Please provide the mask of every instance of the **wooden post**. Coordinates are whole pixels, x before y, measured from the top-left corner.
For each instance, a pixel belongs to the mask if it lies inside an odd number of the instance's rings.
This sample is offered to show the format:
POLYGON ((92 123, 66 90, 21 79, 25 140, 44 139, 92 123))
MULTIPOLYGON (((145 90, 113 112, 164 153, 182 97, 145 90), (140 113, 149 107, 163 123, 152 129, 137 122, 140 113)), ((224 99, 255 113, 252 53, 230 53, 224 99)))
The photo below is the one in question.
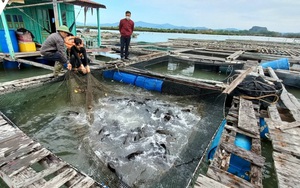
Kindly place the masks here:
POLYGON ((58 29, 59 25, 58 11, 57 4, 57 0, 53 0, 53 9, 54 13, 55 23, 56 31, 58 29))
POLYGON ((63 25, 62 17, 61 12, 60 3, 57 4, 58 13, 59 25, 63 25))
POLYGON ((101 45, 101 36, 100 21, 100 11, 98 7, 97 9, 97 20, 98 34, 97 41, 98 39, 98 47, 102 46, 101 45))
POLYGON ((6 42, 8 46, 9 52, 11 59, 15 60, 13 59, 15 59, 15 55, 13 47, 11 38, 10 36, 8 27, 7 22, 4 11, 1 14, 1 18, 3 26, 5 32, 5 36, 6 42))

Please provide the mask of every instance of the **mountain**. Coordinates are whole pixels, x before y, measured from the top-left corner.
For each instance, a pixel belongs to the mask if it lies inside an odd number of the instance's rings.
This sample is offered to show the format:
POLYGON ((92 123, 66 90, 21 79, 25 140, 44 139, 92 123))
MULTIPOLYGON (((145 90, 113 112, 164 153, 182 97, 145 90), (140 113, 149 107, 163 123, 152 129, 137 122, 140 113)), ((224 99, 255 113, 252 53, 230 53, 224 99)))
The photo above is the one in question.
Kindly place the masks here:
POLYGON ((268 32, 268 29, 266 27, 254 26, 250 29, 248 30, 251 32, 268 32))
MULTIPOLYGON (((203 27, 195 27, 177 26, 168 23, 162 24, 157 24, 149 23, 140 21, 136 21, 138 22, 135 22, 135 27, 153 28, 160 29, 191 29, 202 30, 206 30, 209 28, 203 27)), ((114 23, 105 23, 99 25, 102 27, 117 27, 119 23, 120 22, 116 22, 114 23)), ((97 26, 97 24, 93 23, 87 23, 86 25, 89 26, 97 26)), ((81 26, 85 25, 84 24, 81 22, 76 22, 76 25, 81 26)))

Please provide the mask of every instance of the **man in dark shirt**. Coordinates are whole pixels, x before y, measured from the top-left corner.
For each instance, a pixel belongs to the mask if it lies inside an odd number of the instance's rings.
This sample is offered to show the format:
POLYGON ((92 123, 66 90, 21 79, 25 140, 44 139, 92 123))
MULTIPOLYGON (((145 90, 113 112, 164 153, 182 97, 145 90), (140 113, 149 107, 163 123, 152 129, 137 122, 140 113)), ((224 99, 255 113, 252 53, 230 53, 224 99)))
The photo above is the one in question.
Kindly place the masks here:
POLYGON ((134 26, 134 22, 130 19, 131 15, 131 13, 130 11, 126 11, 125 14, 126 18, 120 20, 119 26, 119 30, 121 35, 120 41, 121 45, 120 53, 121 59, 126 58, 124 59, 128 59, 128 54, 129 56, 128 48, 130 43, 132 32, 133 34, 134 26), (124 52, 124 48, 125 46, 125 50, 124 52))
POLYGON ((67 58, 66 52, 66 48, 64 42, 64 38, 68 36, 68 35, 72 35, 67 26, 62 25, 57 29, 58 33, 53 33, 47 37, 47 38, 43 44, 41 49, 41 53, 45 59, 55 61, 54 74, 54 76, 58 76, 59 72, 63 69, 63 64, 67 64, 67 68, 71 71, 72 67, 70 63, 67 58))
POLYGON ((89 66, 90 60, 88 59, 86 51, 84 47, 83 48, 82 40, 79 38, 75 38, 74 41, 75 45, 71 47, 70 52, 70 60, 71 64, 75 71, 80 71, 85 74, 90 72, 90 70, 89 66))

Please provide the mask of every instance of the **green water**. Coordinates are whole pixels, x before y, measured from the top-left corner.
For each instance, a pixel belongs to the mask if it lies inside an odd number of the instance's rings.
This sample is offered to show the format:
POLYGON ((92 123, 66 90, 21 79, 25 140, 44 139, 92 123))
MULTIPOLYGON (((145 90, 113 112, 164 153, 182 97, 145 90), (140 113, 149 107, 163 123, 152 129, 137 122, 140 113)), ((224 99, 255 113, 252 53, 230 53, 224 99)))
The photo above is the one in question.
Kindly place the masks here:
POLYGON ((48 74, 53 72, 45 69, 33 67, 27 67, 25 68, 19 69, 15 69, 5 70, 0 68, 0 83, 14 80, 26 78, 30 77, 43 75, 48 74))
POLYGON ((182 76, 204 79, 219 81, 223 81, 227 76, 225 74, 221 74, 217 72, 203 70, 195 68, 195 65, 191 63, 171 62, 164 62, 160 63, 144 67, 148 70, 159 73, 169 75, 182 76))
MULTIPOLYGON (((116 187, 117 177, 111 173, 107 173, 107 167, 101 166, 95 161, 87 150, 83 141, 90 130, 90 128, 87 122, 84 107, 79 107, 75 108, 68 103, 68 92, 63 82, 58 82, 45 85, 41 87, 1 96, 0 101, 0 110, 6 115, 22 130, 31 137, 37 140, 45 147, 56 154, 64 160, 101 182, 107 183, 112 187, 116 187)), ((223 97, 208 96, 204 98, 193 97, 193 98, 171 96, 153 92, 149 92, 142 89, 127 85, 103 81, 114 91, 118 91, 124 99, 124 101, 136 97, 150 101, 161 104, 169 104, 177 108, 177 106, 183 108, 187 107, 197 109, 198 116, 202 118, 193 129, 193 132, 189 139, 188 147, 179 155, 181 159, 176 162, 176 166, 169 172, 162 175, 160 179, 152 183, 157 187, 184 187, 189 179, 212 136, 222 119, 223 97)), ((129 118, 130 112, 120 113, 116 111, 111 111, 111 116, 115 115, 116 119, 129 118)), ((97 118, 102 112, 101 108, 109 105, 107 104, 100 104, 95 109, 97 118)), ((125 106, 120 104, 120 108, 118 106, 114 109, 120 109, 125 106)), ((144 119, 142 112, 139 118, 144 119)), ((122 99, 119 103, 123 104, 122 99)))

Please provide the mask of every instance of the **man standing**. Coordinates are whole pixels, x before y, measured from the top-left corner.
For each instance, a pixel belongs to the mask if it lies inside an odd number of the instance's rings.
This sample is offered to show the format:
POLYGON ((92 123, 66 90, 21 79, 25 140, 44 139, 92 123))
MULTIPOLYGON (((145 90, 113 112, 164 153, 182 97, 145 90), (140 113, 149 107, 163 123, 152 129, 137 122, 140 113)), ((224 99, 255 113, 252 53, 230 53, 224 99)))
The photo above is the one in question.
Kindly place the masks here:
POLYGON ((120 53, 121 59, 126 58, 124 59, 128 59, 128 54, 129 56, 128 48, 130 43, 132 32, 133 34, 134 26, 134 22, 130 19, 131 17, 131 13, 130 11, 126 11, 125 14, 126 17, 125 18, 120 20, 119 26, 119 30, 121 35, 120 41, 121 45, 120 53), (125 48, 125 53, 124 50, 124 46, 125 48))
POLYGON ((73 69, 68 59, 67 60, 66 49, 64 42, 64 38, 68 36, 68 35, 72 35, 67 26, 63 25, 57 29, 58 33, 53 33, 49 36, 48 36, 46 40, 43 44, 41 49, 41 53, 45 59, 55 61, 54 72, 54 76, 57 77, 59 73, 63 68, 63 64, 67 64, 68 71, 69 70, 73 69))

